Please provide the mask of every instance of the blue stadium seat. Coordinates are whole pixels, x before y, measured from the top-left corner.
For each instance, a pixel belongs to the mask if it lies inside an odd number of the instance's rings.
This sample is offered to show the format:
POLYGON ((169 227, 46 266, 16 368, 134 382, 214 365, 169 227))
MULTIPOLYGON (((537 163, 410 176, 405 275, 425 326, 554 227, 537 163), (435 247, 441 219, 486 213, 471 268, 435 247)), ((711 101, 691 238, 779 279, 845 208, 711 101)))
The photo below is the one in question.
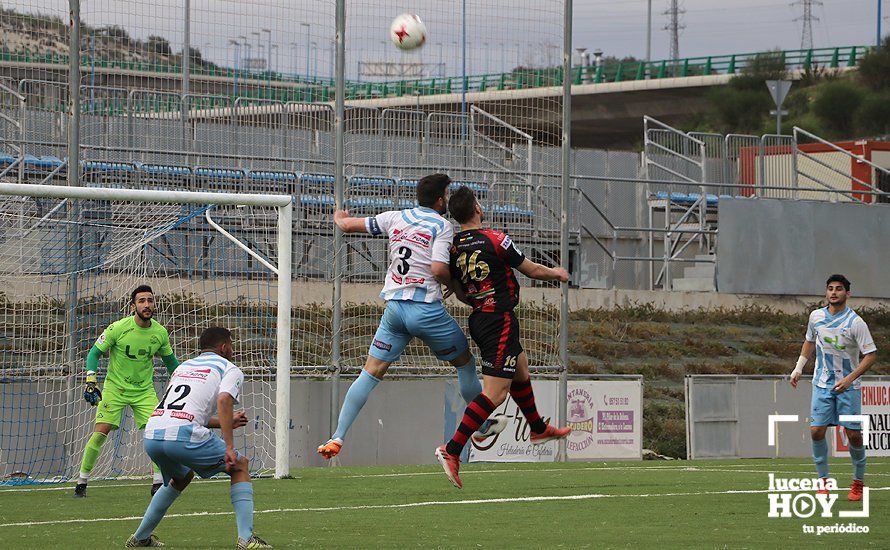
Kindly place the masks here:
POLYGON ((394 179, 386 177, 351 176, 348 180, 346 190, 346 207, 354 216, 368 216, 375 215, 383 211, 394 209, 396 203, 394 199, 396 195, 396 183, 394 179))
POLYGON ((509 233, 522 233, 534 230, 535 213, 531 210, 508 204, 496 204, 488 207, 488 214, 490 214, 491 224, 494 229, 503 230, 509 233))
POLYGON ((83 161, 82 166, 83 166, 82 179, 87 186, 129 188, 137 187, 138 183, 137 170, 135 165, 129 163, 106 161, 83 161))
POLYGON ((247 174, 248 181, 250 182, 248 191, 252 193, 261 193, 266 192, 270 193, 296 195, 296 183, 298 178, 296 174, 291 172, 263 170, 261 171, 248 171, 247 174))
POLYGON ((193 180, 197 190, 202 191, 204 190, 218 192, 236 192, 240 191, 245 177, 245 172, 239 169, 204 167, 196 167, 193 172, 193 180))
MULTIPOLYGON (((660 200, 670 200, 673 204, 690 205, 699 200, 702 194, 694 193, 689 193, 673 192, 669 193, 664 191, 659 191, 654 194, 654 198, 660 200)), ((708 194, 706 196, 706 201, 707 205, 712 206, 717 205, 719 199, 718 195, 708 194)))
POLYGON ((334 176, 325 174, 301 174, 299 178, 299 191, 300 195, 299 204, 299 218, 302 224, 310 228, 319 228, 330 229, 332 224, 335 201, 334 196, 334 176))
POLYGON ((469 181, 454 181, 450 187, 451 191, 454 192, 458 187, 465 186, 471 189, 480 201, 484 200, 488 197, 489 191, 489 186, 484 183, 469 181))
POLYGON ((184 166, 160 164, 147 164, 137 163, 136 166, 138 174, 138 179, 140 187, 150 189, 173 190, 192 190, 191 182, 192 172, 191 168, 184 166))

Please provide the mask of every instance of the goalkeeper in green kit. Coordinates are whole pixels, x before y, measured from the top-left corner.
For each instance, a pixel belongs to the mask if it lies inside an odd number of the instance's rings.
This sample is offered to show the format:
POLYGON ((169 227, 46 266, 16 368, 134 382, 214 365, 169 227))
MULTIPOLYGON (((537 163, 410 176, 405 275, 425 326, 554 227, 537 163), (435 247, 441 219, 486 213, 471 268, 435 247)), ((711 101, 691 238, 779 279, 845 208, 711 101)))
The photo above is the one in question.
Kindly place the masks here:
MULTIPOLYGON (((85 497, 89 476, 101 453, 101 449, 111 431, 119 428, 125 407, 129 406, 132 410, 138 429, 143 429, 159 401, 153 384, 153 356, 160 356, 168 372, 172 373, 179 364, 172 350, 167 330, 152 318, 155 310, 155 301, 152 289, 146 285, 139 285, 131 294, 132 315, 112 323, 99 337, 89 352, 86 361, 86 382, 83 398, 93 406, 97 406, 95 429, 84 450, 79 477, 74 493, 74 497, 85 497), (98 386, 96 373, 101 355, 110 354, 104 385, 101 392, 98 386)), ((163 482, 159 469, 154 464, 154 478, 151 492, 152 496, 162 486, 163 482)))

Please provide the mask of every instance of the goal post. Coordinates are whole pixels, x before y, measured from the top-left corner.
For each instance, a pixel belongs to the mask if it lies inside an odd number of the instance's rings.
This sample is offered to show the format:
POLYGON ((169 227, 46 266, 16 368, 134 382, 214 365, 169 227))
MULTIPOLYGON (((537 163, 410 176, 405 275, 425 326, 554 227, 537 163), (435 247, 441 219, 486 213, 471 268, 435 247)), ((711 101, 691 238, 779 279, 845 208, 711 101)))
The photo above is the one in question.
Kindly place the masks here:
MULTIPOLYGON (((0 183, 0 322, 3 326, 0 373, 0 462, 8 483, 62 481, 76 474, 86 439, 92 430, 94 410, 80 399, 84 356, 109 321, 125 316, 130 289, 145 280, 154 286, 159 299, 158 320, 169 329, 175 353, 183 359, 194 355, 200 330, 217 323, 235 330, 237 363, 246 373, 243 403, 252 422, 236 434, 236 444, 251 460, 251 470, 280 477, 288 476, 291 349, 292 257, 292 196, 272 195, 0 183)), ((141 448, 142 435, 127 418, 110 439, 93 474, 99 477, 149 475, 148 460, 141 448)))

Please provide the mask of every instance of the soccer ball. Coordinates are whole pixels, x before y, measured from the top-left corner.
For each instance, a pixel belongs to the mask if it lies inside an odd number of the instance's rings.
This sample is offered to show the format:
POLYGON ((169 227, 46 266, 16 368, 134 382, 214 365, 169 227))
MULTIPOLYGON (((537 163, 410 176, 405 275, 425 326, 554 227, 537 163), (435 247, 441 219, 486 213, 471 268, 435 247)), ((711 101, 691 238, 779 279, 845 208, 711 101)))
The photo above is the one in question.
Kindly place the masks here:
POLYGON ((399 48, 403 50, 412 50, 423 46, 426 40, 427 31, 425 25, 417 15, 405 13, 398 16, 394 19, 390 27, 390 37, 393 43, 399 48))

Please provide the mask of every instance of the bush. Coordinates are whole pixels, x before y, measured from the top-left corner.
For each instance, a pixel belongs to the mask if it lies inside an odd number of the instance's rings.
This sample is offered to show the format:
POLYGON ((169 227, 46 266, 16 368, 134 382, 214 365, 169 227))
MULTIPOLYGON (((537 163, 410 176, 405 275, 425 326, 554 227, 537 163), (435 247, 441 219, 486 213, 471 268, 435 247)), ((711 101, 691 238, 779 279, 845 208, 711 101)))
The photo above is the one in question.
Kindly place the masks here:
POLYGON ((822 86, 819 95, 813 103, 813 111, 825 124, 828 129, 837 135, 847 137, 854 131, 853 116, 864 100, 865 94, 861 87, 848 80, 838 80, 840 81, 829 82, 822 86))
POLYGON ((858 69, 859 77, 864 84, 874 91, 885 91, 890 90, 890 36, 885 37, 880 48, 869 52, 859 61, 858 69))
POLYGON ((890 133, 890 93, 886 92, 882 94, 869 94, 864 100, 855 114, 854 119, 856 127, 859 133, 869 135, 882 135, 890 133))

